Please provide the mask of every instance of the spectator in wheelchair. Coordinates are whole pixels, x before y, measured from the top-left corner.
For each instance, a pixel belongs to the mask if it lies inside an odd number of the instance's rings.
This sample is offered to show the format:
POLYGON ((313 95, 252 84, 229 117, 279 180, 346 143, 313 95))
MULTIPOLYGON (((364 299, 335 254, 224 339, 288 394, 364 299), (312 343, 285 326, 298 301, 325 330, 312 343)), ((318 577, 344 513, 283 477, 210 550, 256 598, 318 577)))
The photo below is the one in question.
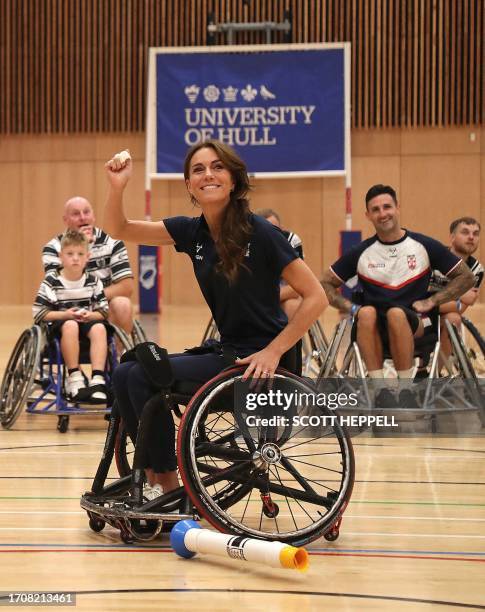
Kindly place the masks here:
MULTIPOLYGON (((273 209, 265 208, 255 212, 266 219, 275 226, 280 228, 282 232, 290 244, 301 258, 304 259, 303 255, 302 240, 297 234, 289 231, 282 228, 280 217, 273 209)), ((301 298, 283 279, 280 284, 280 301, 283 309, 289 320, 293 317, 301 302, 301 298)))
MULTIPOLYGON (((133 326, 133 311, 131 300, 134 286, 133 275, 130 265, 126 248, 122 241, 115 240, 95 225, 95 218, 93 209, 89 201, 83 197, 75 196, 66 201, 64 208, 63 221, 67 229, 77 230, 85 234, 89 243, 89 258, 87 270, 97 275, 102 281, 105 294, 109 304, 109 313, 108 317, 111 322, 124 330, 127 334, 131 334, 133 326)), ((60 255, 61 233, 45 244, 42 253, 42 261, 46 275, 61 266, 60 255)))
POLYGON ((331 305, 352 316, 354 321, 353 331, 370 377, 374 382, 376 393, 375 403, 378 408, 418 408, 416 393, 412 390, 415 340, 436 331, 439 307, 464 295, 474 284, 474 275, 457 255, 433 238, 402 228, 400 222, 400 209, 395 190, 390 186, 378 184, 370 188, 365 197, 366 216, 376 230, 375 235, 352 248, 334 263, 324 274, 322 283, 331 305), (384 381, 383 362, 386 350, 391 354, 398 377, 400 391, 398 396, 384 381), (361 304, 353 303, 339 293, 339 288, 357 273, 362 290, 361 304), (428 289, 433 270, 438 270, 449 282, 437 292, 430 294, 428 289))
POLYGON ((65 365, 68 371, 66 386, 67 395, 74 401, 91 401, 95 403, 105 403, 107 398, 104 371, 107 354, 107 330, 104 322, 108 313, 108 303, 104 293, 101 280, 95 275, 85 270, 89 259, 89 244, 86 234, 75 230, 67 230, 61 239, 59 256, 61 267, 48 273, 41 284, 33 306, 34 323, 49 322, 48 339, 60 335, 60 346, 65 365), (80 368, 80 340, 89 339, 92 375, 87 388, 84 376, 80 368))
MULTIPOLYGON (((182 216, 167 218, 161 221, 142 221, 128 220, 123 212, 122 199, 124 189, 132 174, 132 162, 116 156, 106 164, 109 189, 104 226, 112 235, 123 240, 152 245, 173 245, 176 250, 189 256, 193 264, 195 276, 221 336, 221 342, 188 350, 184 354, 169 355, 174 380, 201 384, 211 379, 226 367, 234 363, 245 366, 243 378, 272 378, 278 365, 293 370, 297 357, 296 345, 327 305, 325 294, 317 279, 279 230, 267 221, 251 212, 247 196, 250 186, 245 164, 229 146, 214 140, 210 140, 191 147, 186 157, 184 167, 185 183, 192 205, 201 209, 202 214, 196 217, 182 216), (300 306, 289 324, 280 304, 280 280, 281 276, 302 298, 300 306)), ((171 412, 160 410, 153 443, 149 450, 150 459, 145 467, 148 481, 152 488, 149 498, 177 487, 174 423, 171 412)), ((139 416, 144 405, 156 391, 149 383, 142 367, 137 362, 126 362, 117 367, 114 373, 114 390, 119 409, 132 440, 135 436, 139 416)))
MULTIPOLYGON (((441 305, 439 309, 441 317, 441 326, 440 333, 442 353, 448 358, 451 353, 451 346, 445 322, 446 319, 459 328, 461 324, 461 316, 469 307, 474 305, 479 295, 479 288, 482 282, 484 274, 484 269, 482 265, 473 255, 478 248, 481 228, 480 223, 472 217, 461 217, 450 223, 450 251, 462 260, 471 271, 474 277, 474 286, 455 301, 451 301, 441 305)), ((435 293, 447 286, 449 279, 438 270, 434 269, 429 288, 430 293, 435 293)), ((418 372, 419 377, 426 376, 426 368, 421 368, 418 372)))

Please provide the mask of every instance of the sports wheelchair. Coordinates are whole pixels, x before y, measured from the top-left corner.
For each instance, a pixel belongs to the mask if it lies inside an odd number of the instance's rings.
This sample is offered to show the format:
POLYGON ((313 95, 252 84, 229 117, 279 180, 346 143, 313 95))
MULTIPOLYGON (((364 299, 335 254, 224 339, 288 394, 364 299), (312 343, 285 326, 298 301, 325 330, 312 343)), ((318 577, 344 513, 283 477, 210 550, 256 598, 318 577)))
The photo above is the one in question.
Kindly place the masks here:
MULTIPOLYGON (((121 539, 126 543, 151 540, 159 534, 164 524, 188 518, 204 518, 218 530, 241 536, 278 540, 298 545, 303 545, 321 536, 330 541, 337 539, 343 514, 351 496, 355 472, 352 444, 347 431, 334 421, 305 437, 305 428, 292 425, 293 417, 305 413, 305 406, 294 407, 289 422, 276 425, 262 422, 252 427, 240 411, 240 398, 236 392, 245 368, 240 366, 231 366, 202 386, 191 383, 176 383, 170 388, 161 384, 160 392, 145 405, 140 420, 134 455, 129 454, 129 442, 115 405, 112 411, 103 454, 90 491, 81 496, 81 507, 87 511, 90 528, 96 532, 101 531, 107 523, 119 530, 121 539), (178 472, 184 486, 149 501, 143 499, 144 470, 142 461, 144 432, 150 431, 150 416, 153 410, 173 410, 179 417, 177 441, 178 472), (107 474, 114 459, 122 478, 106 484, 107 474)), ((272 382, 302 393, 310 394, 316 391, 312 383, 279 368, 272 382)), ((330 410, 319 408, 321 415, 330 416, 330 410)))
MULTIPOLYGON (((482 425, 485 425, 485 400, 480 382, 473 366, 469 350, 465 344, 461 331, 449 322, 445 321, 452 348, 452 356, 448 360, 441 351, 439 320, 435 331, 415 341, 415 359, 428 370, 428 376, 417 387, 421 402, 419 407, 415 408, 398 409, 400 413, 412 414, 428 418, 443 414, 463 412, 478 412, 482 425), (441 374, 441 369, 445 369, 445 375, 441 374)), ((369 410, 375 412, 377 408, 373 404, 367 378, 367 370, 357 342, 352 333, 354 318, 348 318, 340 321, 335 328, 316 383, 328 378, 336 378, 349 381, 349 386, 356 380, 361 382, 360 388, 363 401, 359 409, 360 413, 369 410)), ((386 377, 394 374, 390 353, 384 353, 384 372, 386 377)))
MULTIPOLYGON (((69 416, 81 414, 107 413, 111 410, 109 396, 107 404, 104 408, 83 405, 69 401, 64 391, 66 374, 62 359, 59 340, 55 338, 50 341, 47 340, 47 326, 41 323, 23 331, 11 354, 5 370, 0 389, 0 421, 3 428, 10 429, 18 418, 24 406, 27 405, 26 412, 30 414, 49 414, 58 416, 57 428, 62 434, 67 431, 69 424, 69 416)), ((134 320, 134 329, 131 337, 118 327, 110 324, 108 336, 108 355, 105 374, 108 388, 111 373, 118 362, 118 356, 114 339, 118 338, 123 348, 128 351, 137 343, 147 340, 140 324, 134 320)), ((81 345, 80 363, 89 363, 88 346, 81 345)))
MULTIPOLYGON (((320 371, 329 345, 322 326, 318 320, 312 324, 307 333, 302 339, 302 376, 316 378, 320 371)), ((202 339, 202 344, 208 340, 219 340, 220 338, 217 327, 213 318, 211 318, 205 329, 202 339)))

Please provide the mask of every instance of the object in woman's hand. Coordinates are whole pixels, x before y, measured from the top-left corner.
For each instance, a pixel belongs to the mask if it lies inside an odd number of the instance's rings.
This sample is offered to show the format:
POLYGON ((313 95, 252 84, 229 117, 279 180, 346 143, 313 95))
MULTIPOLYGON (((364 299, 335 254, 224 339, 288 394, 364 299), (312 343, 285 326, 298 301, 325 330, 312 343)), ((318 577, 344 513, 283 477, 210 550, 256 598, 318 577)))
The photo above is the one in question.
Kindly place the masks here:
POLYGON ((122 152, 116 154, 113 159, 118 161, 124 164, 127 161, 131 159, 131 155, 130 154, 127 150, 120 151, 122 152))

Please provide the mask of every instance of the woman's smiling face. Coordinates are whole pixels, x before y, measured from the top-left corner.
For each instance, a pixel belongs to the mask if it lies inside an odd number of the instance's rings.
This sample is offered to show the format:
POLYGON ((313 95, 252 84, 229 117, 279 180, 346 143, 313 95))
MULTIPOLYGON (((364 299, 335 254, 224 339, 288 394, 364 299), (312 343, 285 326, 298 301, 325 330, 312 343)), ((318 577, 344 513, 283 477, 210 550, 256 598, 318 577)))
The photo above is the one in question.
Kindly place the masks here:
POLYGON ((234 182, 231 174, 212 147, 203 147, 194 154, 190 162, 190 168, 189 177, 186 181, 187 188, 191 196, 202 206, 213 203, 221 204, 229 202, 230 194, 234 187, 234 182))

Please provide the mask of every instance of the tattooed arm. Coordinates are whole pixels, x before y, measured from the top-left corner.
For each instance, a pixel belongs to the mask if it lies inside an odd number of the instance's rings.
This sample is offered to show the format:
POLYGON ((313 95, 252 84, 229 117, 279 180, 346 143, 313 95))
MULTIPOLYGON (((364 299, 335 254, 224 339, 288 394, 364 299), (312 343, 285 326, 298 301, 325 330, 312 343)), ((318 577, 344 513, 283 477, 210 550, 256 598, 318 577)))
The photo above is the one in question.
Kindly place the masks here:
POLYGON ((452 270, 448 276, 450 281, 445 287, 428 298, 424 300, 419 300, 413 303, 413 309, 420 313, 425 313, 435 307, 457 299, 473 287, 475 280, 474 276, 470 269, 463 262, 452 270))
POLYGON ((341 294, 338 290, 343 284, 341 280, 329 269, 324 272, 321 282, 321 284, 325 292, 330 305, 336 308, 341 312, 346 314, 350 313, 352 303, 341 294))

